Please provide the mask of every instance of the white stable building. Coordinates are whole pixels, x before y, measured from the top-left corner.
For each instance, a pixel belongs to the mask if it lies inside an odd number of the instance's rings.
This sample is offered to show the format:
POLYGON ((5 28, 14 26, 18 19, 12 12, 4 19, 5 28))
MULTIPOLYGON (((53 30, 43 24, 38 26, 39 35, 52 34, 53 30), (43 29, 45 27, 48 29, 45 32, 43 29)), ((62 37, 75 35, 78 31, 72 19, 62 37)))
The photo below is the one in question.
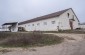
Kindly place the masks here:
POLYGON ((79 28, 79 21, 77 17, 72 8, 67 9, 63 10, 57 12, 46 15, 39 17, 29 20, 18 23, 19 24, 15 23, 17 24, 15 25, 10 26, 13 28, 10 28, 14 30, 11 30, 12 32, 16 30, 18 30, 16 32, 20 29, 21 31, 20 27, 22 27, 27 31, 52 31, 65 30, 73 30, 77 28, 79 28), (17 27, 16 28, 16 26, 17 26, 17 27), (16 29, 13 29, 14 28, 16 29))
POLYGON ((85 30, 85 23, 81 23, 80 26, 80 28, 85 30))

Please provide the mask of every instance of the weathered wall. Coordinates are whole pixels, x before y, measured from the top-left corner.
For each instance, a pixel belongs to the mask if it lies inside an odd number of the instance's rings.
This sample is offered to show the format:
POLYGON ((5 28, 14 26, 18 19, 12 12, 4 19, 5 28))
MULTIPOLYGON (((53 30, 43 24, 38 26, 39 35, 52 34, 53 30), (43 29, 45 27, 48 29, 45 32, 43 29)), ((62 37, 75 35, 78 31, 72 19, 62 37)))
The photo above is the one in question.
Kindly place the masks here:
POLYGON ((69 19, 72 19, 74 15, 74 20, 76 21, 73 21, 73 29, 75 29, 79 27, 79 22, 77 18, 71 9, 67 11, 60 16, 60 28, 64 30, 67 30, 68 28, 68 30, 72 28, 70 28, 69 19), (69 18, 67 14, 67 13, 69 13, 69 18))
POLYGON ((42 20, 34 22, 21 25, 19 25, 19 27, 23 27, 28 31, 58 31, 58 26, 59 28, 59 29, 63 30, 67 30, 71 29, 69 22, 69 19, 72 19, 74 15, 74 20, 76 21, 73 21, 73 29, 75 29, 79 27, 78 23, 79 25, 79 23, 77 18, 71 9, 70 9, 58 17, 50 18, 51 19, 42 20), (52 24, 52 21, 55 21, 55 24, 52 24), (44 22, 47 22, 47 25, 44 25, 44 22), (67 14, 67 13, 69 13, 69 18, 67 14), (36 24, 40 23, 39 24, 39 25, 36 24))
POLYGON ((21 27, 19 26, 24 27, 26 27, 24 28, 28 31, 35 31, 33 30, 42 31, 57 31, 58 21, 59 23, 59 18, 57 17, 49 19, 48 19, 35 22, 29 23, 22 25, 18 26, 21 27), (55 24, 52 24, 52 21, 55 21, 55 24), (44 23, 45 21, 47 24, 46 26, 44 23), (34 27, 33 25, 34 23, 34 27), (38 24, 39 24, 39 25, 38 26, 38 24))
POLYGON ((17 32, 18 30, 18 23, 14 25, 11 27, 11 32, 17 32))

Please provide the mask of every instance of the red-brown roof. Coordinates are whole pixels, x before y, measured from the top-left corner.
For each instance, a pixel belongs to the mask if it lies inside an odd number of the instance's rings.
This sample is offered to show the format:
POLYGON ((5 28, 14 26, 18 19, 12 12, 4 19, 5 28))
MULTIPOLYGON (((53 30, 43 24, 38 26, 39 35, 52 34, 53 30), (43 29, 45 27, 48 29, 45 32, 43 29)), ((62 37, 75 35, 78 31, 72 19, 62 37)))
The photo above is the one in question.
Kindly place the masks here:
POLYGON ((43 16, 39 17, 29 20, 22 22, 19 23, 19 25, 20 25, 33 22, 41 20, 49 19, 54 17, 58 17, 59 16, 68 10, 71 9, 70 7, 69 9, 67 9, 60 11, 50 14, 43 16))

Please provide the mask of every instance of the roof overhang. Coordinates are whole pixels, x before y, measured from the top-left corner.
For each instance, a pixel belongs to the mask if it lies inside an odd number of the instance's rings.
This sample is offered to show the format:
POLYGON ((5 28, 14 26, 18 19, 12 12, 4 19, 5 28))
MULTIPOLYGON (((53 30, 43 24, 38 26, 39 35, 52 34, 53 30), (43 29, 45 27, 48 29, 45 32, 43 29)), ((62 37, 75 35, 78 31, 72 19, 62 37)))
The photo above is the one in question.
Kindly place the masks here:
POLYGON ((62 14, 70 9, 72 8, 70 8, 68 9, 62 10, 57 12, 46 15, 39 17, 29 20, 18 23, 20 25, 22 25, 28 23, 34 22, 42 20, 49 19, 54 17, 58 17, 62 14))
POLYGON ((2 24, 2 26, 7 25, 14 25, 18 23, 19 22, 9 22, 11 23, 6 23, 2 24))

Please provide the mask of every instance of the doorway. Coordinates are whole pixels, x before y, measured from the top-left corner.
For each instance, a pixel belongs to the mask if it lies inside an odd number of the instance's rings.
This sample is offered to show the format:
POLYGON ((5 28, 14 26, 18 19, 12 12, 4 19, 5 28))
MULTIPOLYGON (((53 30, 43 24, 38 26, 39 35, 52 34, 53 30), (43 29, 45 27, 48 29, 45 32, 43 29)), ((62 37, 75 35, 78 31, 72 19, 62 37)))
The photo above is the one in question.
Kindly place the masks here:
POLYGON ((73 30, 73 21, 71 20, 69 20, 69 22, 71 30, 73 30))

